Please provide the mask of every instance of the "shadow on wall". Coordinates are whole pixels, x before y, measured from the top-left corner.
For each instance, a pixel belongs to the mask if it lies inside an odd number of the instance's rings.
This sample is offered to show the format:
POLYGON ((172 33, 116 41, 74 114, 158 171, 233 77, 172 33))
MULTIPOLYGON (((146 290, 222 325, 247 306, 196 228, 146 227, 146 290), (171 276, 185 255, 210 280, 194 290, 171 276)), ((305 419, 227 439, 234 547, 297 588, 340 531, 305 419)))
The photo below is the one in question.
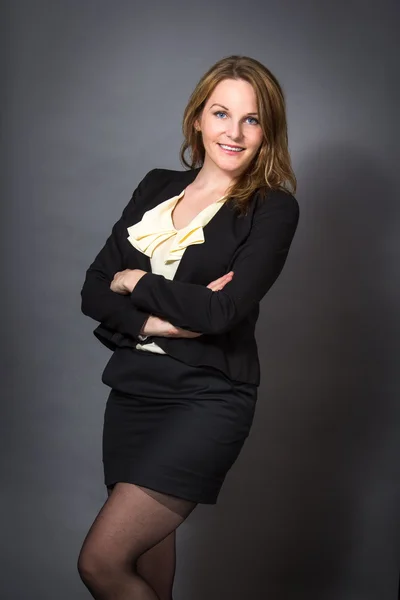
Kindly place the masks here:
POLYGON ((394 557, 393 523, 398 522, 395 487, 399 446, 400 411, 394 397, 394 323, 396 308, 395 224, 399 211, 390 177, 376 159, 349 145, 330 145, 309 154, 296 171, 299 179, 298 198, 301 210, 299 226, 283 275, 264 300, 258 336, 262 373, 257 412, 253 429, 236 464, 228 475, 216 507, 199 507, 178 533, 179 545, 177 587, 183 596, 194 600, 228 598, 270 598, 274 600, 390 600, 397 596, 398 570, 394 557))

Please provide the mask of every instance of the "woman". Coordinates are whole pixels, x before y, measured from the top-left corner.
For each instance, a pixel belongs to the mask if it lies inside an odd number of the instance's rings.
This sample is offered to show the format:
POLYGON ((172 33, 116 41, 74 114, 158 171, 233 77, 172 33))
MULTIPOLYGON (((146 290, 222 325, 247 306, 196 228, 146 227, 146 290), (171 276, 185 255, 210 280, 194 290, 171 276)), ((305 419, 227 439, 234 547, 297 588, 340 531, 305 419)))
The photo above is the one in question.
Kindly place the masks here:
POLYGON ((258 355, 254 333, 260 302, 283 268, 299 219, 299 205, 287 186, 295 193, 296 181, 289 157, 284 97, 278 81, 264 65, 249 57, 231 56, 218 61, 199 81, 185 110, 183 124, 184 141, 180 157, 188 171, 152 169, 139 184, 102 250, 88 269, 82 291, 82 312, 100 322, 94 333, 113 353, 103 373, 102 381, 111 388, 104 415, 103 454, 105 481, 109 496, 84 541, 78 561, 79 574, 94 598, 171 600, 175 566, 175 531, 199 503, 215 504, 225 477, 237 458, 252 426, 260 379, 258 355), (189 163, 183 155, 188 148, 192 155, 189 163))

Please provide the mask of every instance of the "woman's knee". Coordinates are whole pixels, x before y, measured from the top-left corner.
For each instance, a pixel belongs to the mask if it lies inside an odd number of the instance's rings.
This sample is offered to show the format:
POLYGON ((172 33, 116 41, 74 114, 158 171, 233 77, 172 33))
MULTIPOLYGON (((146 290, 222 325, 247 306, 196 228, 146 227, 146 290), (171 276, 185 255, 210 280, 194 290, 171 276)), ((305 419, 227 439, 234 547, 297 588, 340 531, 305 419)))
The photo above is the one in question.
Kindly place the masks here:
POLYGON ((109 586, 120 577, 124 569, 123 564, 117 564, 107 555, 90 548, 90 546, 85 546, 81 551, 77 563, 77 569, 81 579, 90 589, 103 589, 109 586))
POLYGON ((87 547, 83 547, 79 555, 77 563, 77 568, 80 576, 82 580, 86 583, 90 582, 96 579, 102 571, 104 566, 104 560, 101 556, 97 555, 88 548, 87 547))

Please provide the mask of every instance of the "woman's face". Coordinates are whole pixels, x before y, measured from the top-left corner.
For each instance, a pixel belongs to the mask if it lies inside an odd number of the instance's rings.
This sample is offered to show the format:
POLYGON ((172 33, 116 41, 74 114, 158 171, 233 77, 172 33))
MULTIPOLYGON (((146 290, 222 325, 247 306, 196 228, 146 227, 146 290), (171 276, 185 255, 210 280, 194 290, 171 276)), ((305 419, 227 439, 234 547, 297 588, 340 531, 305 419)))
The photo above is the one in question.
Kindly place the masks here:
POLYGON ((263 139, 263 134, 257 113, 257 100, 255 92, 251 84, 244 80, 226 79, 218 84, 206 102, 199 120, 195 121, 195 127, 201 130, 205 153, 204 165, 213 163, 220 169, 232 177, 236 177, 242 173, 250 163, 260 147, 263 139), (229 151, 226 146, 240 147, 242 149, 229 151))

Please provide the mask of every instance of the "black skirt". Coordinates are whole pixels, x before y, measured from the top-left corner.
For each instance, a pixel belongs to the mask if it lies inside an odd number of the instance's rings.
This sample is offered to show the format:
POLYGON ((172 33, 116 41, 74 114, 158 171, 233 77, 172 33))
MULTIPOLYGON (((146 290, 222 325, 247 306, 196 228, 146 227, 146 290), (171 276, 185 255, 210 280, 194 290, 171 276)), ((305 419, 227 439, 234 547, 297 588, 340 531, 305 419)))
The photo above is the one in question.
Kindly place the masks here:
POLYGON ((104 416, 103 443, 104 484, 109 487, 118 482, 129 482, 199 503, 215 504, 226 474, 235 462, 250 431, 255 411, 257 396, 257 385, 232 381, 220 371, 211 367, 190 366, 168 355, 128 348, 116 348, 103 373, 102 382, 112 388, 107 401, 104 416))

